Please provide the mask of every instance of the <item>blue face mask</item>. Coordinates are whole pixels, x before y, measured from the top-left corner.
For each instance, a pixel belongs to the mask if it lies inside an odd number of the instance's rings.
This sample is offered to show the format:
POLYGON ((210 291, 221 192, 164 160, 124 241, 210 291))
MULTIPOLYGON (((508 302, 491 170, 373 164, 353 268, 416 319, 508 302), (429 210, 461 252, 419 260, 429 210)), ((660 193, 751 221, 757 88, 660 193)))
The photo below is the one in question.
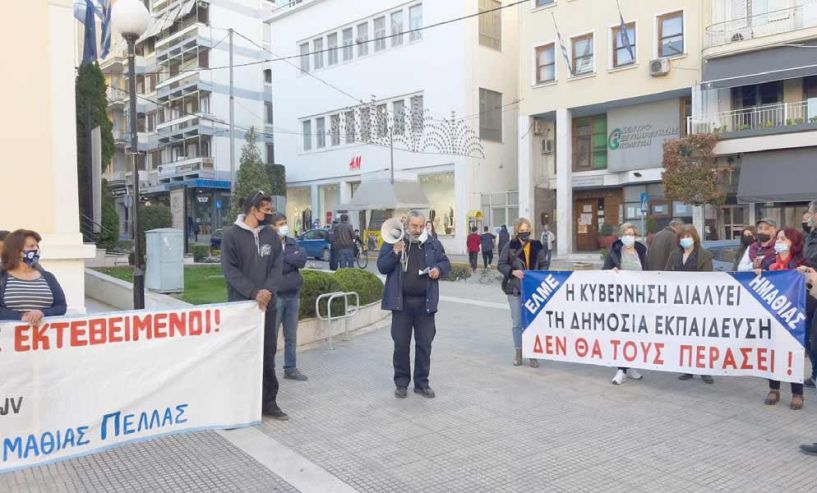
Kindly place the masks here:
POLYGON ((33 250, 23 250, 23 261, 27 266, 32 266, 38 263, 40 259, 40 253, 38 249, 33 250))
POLYGON ((694 240, 691 238, 682 238, 680 241, 680 246, 685 249, 691 248, 694 244, 694 240))

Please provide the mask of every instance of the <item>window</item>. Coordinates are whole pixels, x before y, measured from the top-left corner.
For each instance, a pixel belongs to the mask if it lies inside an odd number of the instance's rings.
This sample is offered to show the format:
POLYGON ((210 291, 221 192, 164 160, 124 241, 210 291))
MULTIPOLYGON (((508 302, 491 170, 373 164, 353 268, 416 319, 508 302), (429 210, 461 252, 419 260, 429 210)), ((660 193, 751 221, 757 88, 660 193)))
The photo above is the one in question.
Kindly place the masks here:
POLYGON ((803 78, 803 99, 807 100, 811 98, 817 97, 817 76, 811 76, 803 78))
POLYGON ((499 193, 481 194, 481 209, 484 215, 486 226, 497 227, 504 224, 509 225, 513 223, 518 217, 518 192, 501 192, 499 193))
POLYGON ((338 50, 338 37, 337 33, 333 33, 328 35, 327 39, 328 57, 328 65, 331 66, 337 64, 339 55, 338 50))
POLYGON ((607 168, 607 118, 605 114, 591 117, 577 118, 573 119, 573 167, 574 171, 598 170, 607 168))
POLYGON ((346 144, 351 144, 355 142, 356 131, 355 126, 355 110, 350 110, 345 113, 344 117, 345 133, 346 144))
POLYGON ((271 143, 266 143, 265 148, 266 146, 266 155, 267 163, 272 164, 274 164, 274 145, 271 143))
POLYGON ((498 142, 502 142, 502 94, 494 91, 480 88, 479 97, 480 119, 480 139, 498 142))
POLYGON ((343 61, 351 61, 354 55, 353 38, 353 28, 352 27, 343 30, 343 61))
POLYGON ((776 81, 767 83, 732 88, 732 92, 733 108, 737 109, 744 108, 753 108, 758 106, 774 104, 783 102, 784 86, 783 81, 776 81))
POLYGON ((393 47, 403 45, 403 11, 401 10, 391 13, 391 46, 393 47))
POLYGON ((371 115, 370 111, 369 106, 361 106, 359 111, 360 113, 360 137, 362 142, 369 142, 371 139, 371 115))
POLYGON ((411 132, 418 133, 422 132, 424 124, 424 103, 422 95, 411 96, 411 106, 410 110, 411 114, 411 132))
POLYGON ((359 57, 368 55, 369 45, 368 41, 369 39, 369 26, 368 22, 358 24, 357 29, 358 57, 359 57))
POLYGON ((535 7, 542 7, 548 5, 554 4, 555 0, 535 0, 535 7))
POLYGON ((383 137, 388 136, 389 131, 388 128, 388 113, 386 104, 381 104, 376 106, 376 114, 378 134, 379 137, 383 137))
POLYGON ((552 81, 556 79, 555 70, 555 44, 553 43, 543 46, 537 47, 535 52, 536 64, 536 83, 538 84, 552 81))
POLYGON ((210 99, 209 95, 201 95, 199 101, 200 108, 200 112, 203 114, 209 114, 210 112, 210 99))
POLYGON ((331 145, 336 146, 340 145, 340 114, 330 115, 330 127, 331 145))
POLYGON ((683 12, 679 11, 672 13, 663 15, 658 18, 658 57, 669 57, 684 54, 684 40, 683 12))
POLYGON ((386 47, 386 42, 385 38, 386 34, 386 22, 385 17, 379 17, 374 19, 374 31, 375 45, 374 49, 376 52, 384 50, 386 47))
POLYGON ((479 12, 488 12, 483 14, 479 15, 479 41, 480 45, 499 50, 501 50, 501 2, 497 0, 479 0, 479 12))
POLYGON ((622 31, 620 26, 612 27, 613 53, 613 67, 620 67, 633 64, 635 63, 636 47, 636 36, 635 23, 625 24, 626 31, 622 31))
POLYGON ((403 100, 393 101, 394 129, 394 135, 403 135, 405 128, 405 104, 403 100))
POLYGON ((268 84, 272 83, 272 76, 271 69, 265 69, 263 72, 264 78, 264 82, 268 84))
POLYGON ((311 150, 312 146, 312 137, 311 120, 307 120, 302 122, 303 144, 303 150, 307 151, 311 150))
POLYGON ((323 68, 324 63, 323 42, 323 38, 320 38, 313 40, 313 65, 315 70, 323 68))
POLYGON ((325 117, 321 117, 316 119, 317 148, 324 148, 326 144, 325 139, 326 135, 325 126, 325 117))
POLYGON ((300 63, 300 70, 303 72, 309 72, 310 65, 309 62, 309 42, 300 44, 300 56, 301 54, 300 63))
POLYGON ((269 125, 273 125, 273 110, 272 103, 270 102, 264 102, 265 112, 265 123, 269 125))
POLYGON ((412 6, 409 10, 409 15, 410 23, 409 27, 411 31, 409 39, 411 43, 422 39, 422 31, 418 31, 418 29, 421 29, 423 25, 422 18, 422 4, 412 6))
POLYGON ((575 76, 594 72, 594 57, 593 34, 586 35, 577 37, 572 39, 572 64, 575 76))

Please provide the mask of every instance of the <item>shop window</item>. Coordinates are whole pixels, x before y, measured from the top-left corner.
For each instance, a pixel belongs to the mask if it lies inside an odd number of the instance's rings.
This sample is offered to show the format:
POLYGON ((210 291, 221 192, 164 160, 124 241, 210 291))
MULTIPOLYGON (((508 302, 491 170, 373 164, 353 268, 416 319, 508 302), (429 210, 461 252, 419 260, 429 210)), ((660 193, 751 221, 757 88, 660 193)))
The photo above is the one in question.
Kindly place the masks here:
MULTIPOLYGON (((428 199, 429 205, 429 209, 428 218, 432 223, 438 235, 455 235, 455 205, 454 172, 444 172, 420 176, 419 181, 422 188, 428 199)), ((457 211, 457 214, 465 215, 467 211, 457 211)))
POLYGON ((512 191, 510 192, 504 192, 488 194, 481 194, 481 207, 484 217, 484 225, 492 229, 505 225, 510 229, 512 224, 518 217, 518 192, 512 191))
POLYGON ((573 120, 573 171, 601 170, 607 168, 607 119, 605 114, 591 117, 577 118, 573 120))

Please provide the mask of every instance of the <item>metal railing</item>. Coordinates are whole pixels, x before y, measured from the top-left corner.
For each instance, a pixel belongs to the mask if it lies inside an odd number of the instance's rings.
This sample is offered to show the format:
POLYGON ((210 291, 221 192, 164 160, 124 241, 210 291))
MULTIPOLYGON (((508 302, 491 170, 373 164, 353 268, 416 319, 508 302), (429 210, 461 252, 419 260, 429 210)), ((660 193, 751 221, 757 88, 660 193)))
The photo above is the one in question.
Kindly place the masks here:
POLYGON ((731 19, 708 26, 705 33, 704 48, 712 48, 746 40, 754 39, 797 30, 817 26, 817 0, 806 0, 800 5, 778 10, 764 12, 749 16, 731 19))
POLYGON ((817 112, 809 113, 807 100, 802 102, 773 104, 727 111, 704 117, 687 117, 687 134, 714 133, 726 133, 747 130, 777 128, 810 123, 817 123, 817 112))
POLYGON ((330 350, 334 350, 333 339, 333 322, 339 321, 343 320, 344 330, 344 340, 348 340, 348 325, 349 319, 356 315, 360 310, 358 293, 354 292, 333 292, 318 296, 315 302, 316 315, 321 326, 326 329, 328 346, 330 350), (332 307, 333 301, 343 299, 343 308, 342 313, 333 316, 332 311, 332 307), (322 315, 320 308, 322 300, 326 300, 326 316, 322 315), (354 305, 349 305, 349 299, 354 297, 354 305))

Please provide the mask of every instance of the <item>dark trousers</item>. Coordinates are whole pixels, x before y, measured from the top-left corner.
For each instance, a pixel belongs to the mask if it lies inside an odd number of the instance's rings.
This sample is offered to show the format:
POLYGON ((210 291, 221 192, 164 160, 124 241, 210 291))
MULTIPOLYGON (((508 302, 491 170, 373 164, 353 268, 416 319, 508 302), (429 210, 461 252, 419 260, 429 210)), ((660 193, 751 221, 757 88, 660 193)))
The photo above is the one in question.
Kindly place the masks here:
POLYGON ((430 360, 432 345, 436 332, 434 314, 425 313, 425 297, 418 298, 404 298, 403 311, 392 311, 392 319, 391 332, 394 343, 393 365, 394 369, 394 382, 397 387, 407 387, 412 380, 410 360, 410 353, 412 334, 414 332, 415 348, 414 381, 414 388, 427 388, 430 369, 430 360))
POLYGON ((484 264, 484 266, 486 269, 492 264, 493 258, 493 252, 494 251, 491 250, 487 251, 483 251, 482 255, 484 264))
POLYGON ((276 317, 275 301, 273 300, 265 313, 264 330, 263 374, 262 399, 263 406, 276 404, 276 402, 279 386, 275 370, 275 357, 277 349, 277 333, 275 325, 276 317))
POLYGON ((330 246, 330 254, 329 267, 331 271, 336 271, 338 268, 338 254, 337 250, 334 246, 330 246))
MULTIPOLYGON (((791 391, 793 395, 798 395, 802 396, 804 393, 804 384, 791 383, 791 391)), ((780 390, 781 385, 780 381, 769 380, 769 388, 772 390, 780 390)))
POLYGON ((478 257, 479 253, 477 252, 469 252, 469 261, 471 269, 476 271, 478 262, 478 257))

